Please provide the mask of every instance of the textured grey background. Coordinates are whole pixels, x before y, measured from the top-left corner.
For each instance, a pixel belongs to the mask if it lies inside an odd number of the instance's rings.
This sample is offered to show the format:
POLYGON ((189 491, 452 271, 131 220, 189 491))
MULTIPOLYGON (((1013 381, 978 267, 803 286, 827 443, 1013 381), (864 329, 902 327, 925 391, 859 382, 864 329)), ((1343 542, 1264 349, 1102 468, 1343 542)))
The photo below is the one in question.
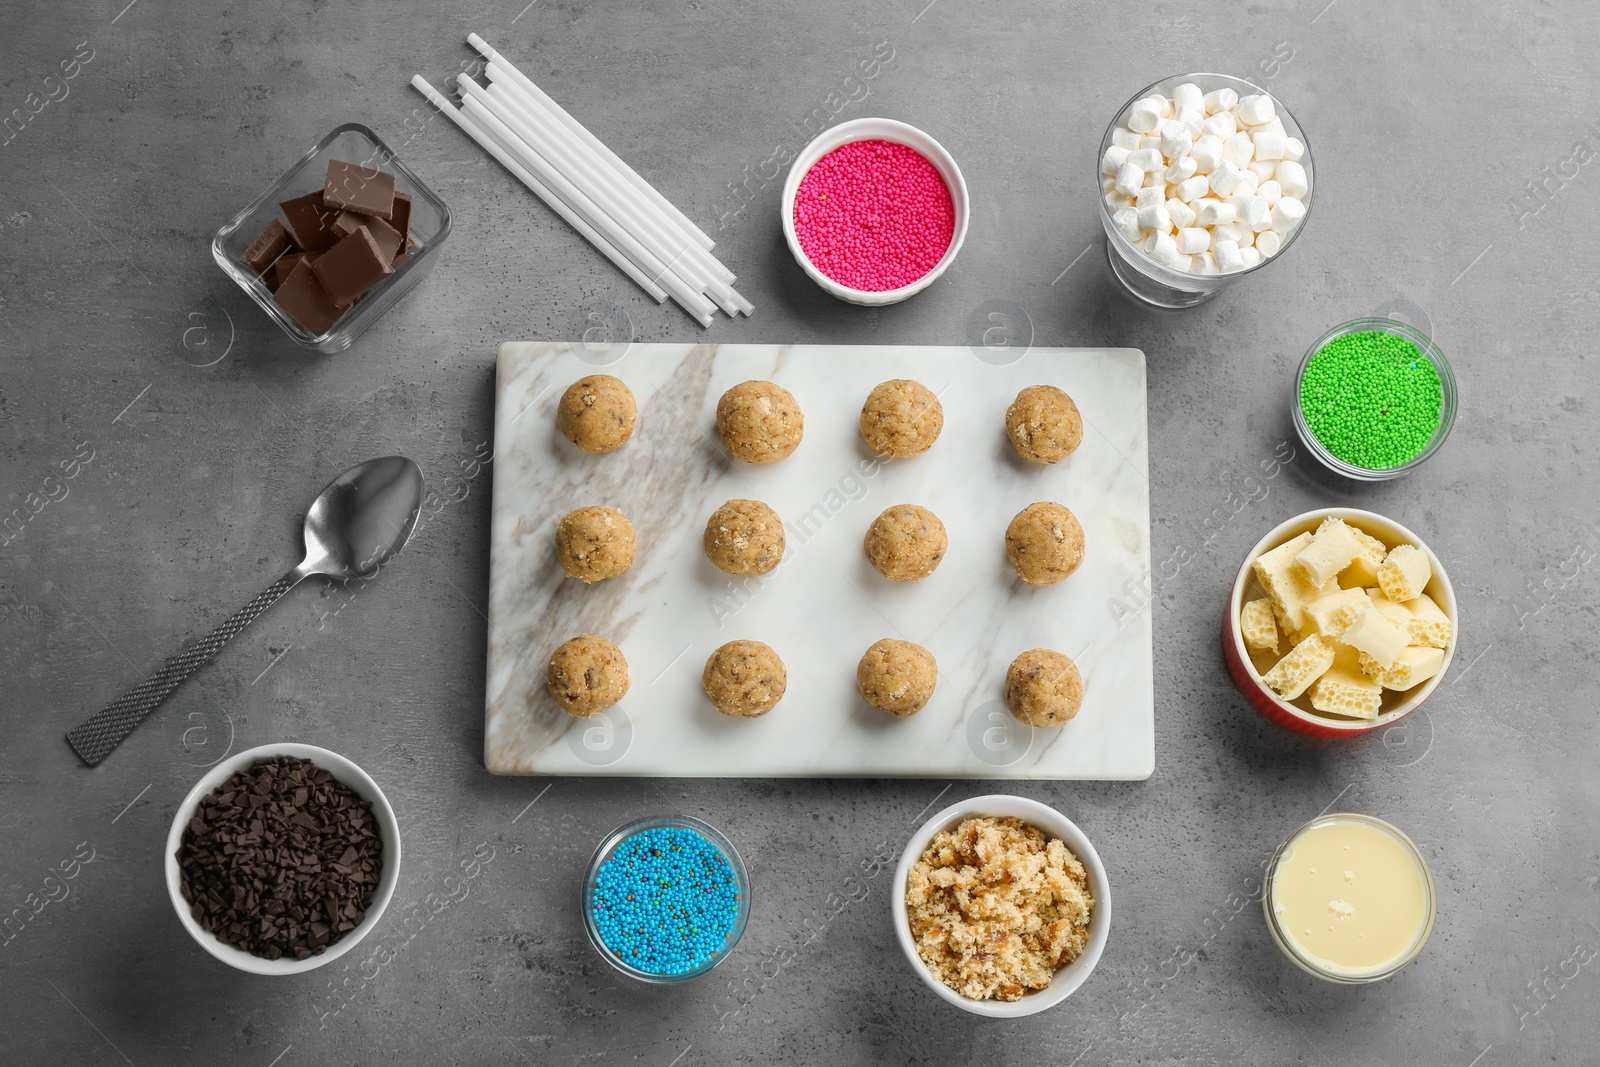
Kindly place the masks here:
POLYGON ((514 0, 223 3, 30 0, 0 14, 0 112, 30 116, 0 154, 0 501, 29 518, 0 548, 0 912, 23 906, 57 864, 93 852, 69 888, 0 945, 0 1058, 9 1063, 601 1062, 670 1065, 764 1062, 1495 1064, 1595 1062, 1600 961, 1594 724, 1596 319, 1600 8, 1579 2, 1189 1, 1130 7, 954 0, 766 5, 658 0, 638 6, 514 0), (637 339, 961 343, 989 300, 1022 308, 1040 345, 1136 345, 1149 355, 1159 769, 1148 783, 1022 785, 1077 820, 1098 843, 1117 888, 1112 943, 1091 982, 1062 1007, 1025 1021, 990 1025, 950 1009, 916 984, 894 946, 878 852, 895 853, 929 806, 986 790, 981 782, 494 780, 480 765, 489 475, 469 463, 491 431, 491 357, 500 339, 573 337, 588 315, 625 311, 637 339), (160 877, 162 842, 178 800, 220 752, 283 738, 323 744, 358 760, 388 789, 404 828, 406 855, 396 906, 454 893, 457 902, 408 928, 396 918, 378 932, 399 954, 376 974, 350 963, 279 981, 236 974, 197 950, 175 921, 160 877), (1450 568, 1466 619, 1452 676, 1409 726, 1347 745, 1310 742, 1270 726, 1236 695, 1219 660, 1220 605, 1245 549, 1278 519, 1326 503, 1374 507, 1423 532, 1450 568), (1133 308, 1112 289, 1090 184, 1095 146, 1112 108, 1156 77, 1197 67, 1264 77, 1310 131, 1319 185, 1308 233, 1284 260, 1199 310, 1170 316, 1133 308), (349 354, 309 359, 291 347, 210 262, 209 235, 324 132, 349 119, 372 124, 455 209, 455 230, 432 276, 349 354), (924 126, 955 152, 975 197, 971 231, 958 264, 925 295, 877 312, 836 304, 805 279, 781 243, 775 179, 741 213, 728 185, 804 139, 797 129, 883 40, 895 55, 838 118, 883 114, 924 126), (758 312, 702 333, 677 309, 652 303, 405 86, 414 71, 439 83, 465 61, 467 31, 480 30, 710 231, 758 312), (1366 989, 1318 985, 1279 958, 1253 899, 1261 864, 1285 833, 1330 804, 1389 817, 1417 838, 1439 879, 1440 920, 1423 958, 1396 979, 1366 989), (719 972, 681 989, 642 989, 610 974, 581 940, 575 883, 596 839, 623 820, 670 808, 726 827, 753 867, 756 911, 741 949, 719 972), (299 515, 315 491, 354 460, 406 452, 454 494, 399 562, 357 595, 306 585, 246 632, 97 771, 79 767, 60 735, 296 562, 299 515), (1304 454, 1262 479, 1288 429, 1288 375, 1326 326, 1387 308, 1428 326, 1456 364, 1464 400, 1453 438, 1421 474, 1375 489, 1320 478, 1304 454), (464 891, 451 877, 480 844, 494 856, 464 891), (93 56, 36 115, 62 59, 93 56))

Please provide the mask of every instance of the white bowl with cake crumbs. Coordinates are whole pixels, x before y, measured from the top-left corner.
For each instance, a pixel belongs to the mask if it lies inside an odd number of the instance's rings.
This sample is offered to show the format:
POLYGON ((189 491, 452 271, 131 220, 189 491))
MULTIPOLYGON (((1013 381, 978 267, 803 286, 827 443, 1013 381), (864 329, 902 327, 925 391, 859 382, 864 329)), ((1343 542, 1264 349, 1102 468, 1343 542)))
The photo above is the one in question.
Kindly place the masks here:
POLYGON ((1105 869, 1091 842, 1073 822, 1047 805, 1015 795, 988 795, 954 804, 932 817, 909 841, 897 867, 891 905, 898 940, 912 968, 935 994, 963 1010, 988 1017, 1013 1018, 1034 1014, 1060 1003, 1084 983, 1098 961, 1108 938, 1111 904, 1105 869))

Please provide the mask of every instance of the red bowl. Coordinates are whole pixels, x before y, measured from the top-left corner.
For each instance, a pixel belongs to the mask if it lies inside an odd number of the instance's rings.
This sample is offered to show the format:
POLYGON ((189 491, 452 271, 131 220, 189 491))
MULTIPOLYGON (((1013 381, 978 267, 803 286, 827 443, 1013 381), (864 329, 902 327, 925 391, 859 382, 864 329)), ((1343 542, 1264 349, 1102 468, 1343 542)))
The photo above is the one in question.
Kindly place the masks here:
POLYGON ((1325 508, 1295 516, 1274 528, 1249 551, 1236 577, 1223 622, 1223 652, 1230 676, 1249 703, 1268 719, 1288 729, 1310 736, 1329 738, 1349 737, 1388 727, 1415 709, 1436 690, 1450 667, 1459 640, 1460 626, 1457 600, 1441 562, 1428 545, 1407 528, 1383 516, 1363 510, 1344 508, 1325 508), (1335 516, 1384 542, 1390 548, 1406 542, 1417 546, 1427 555, 1433 575, 1425 590, 1452 622, 1452 639, 1439 672, 1382 712, 1372 721, 1334 719, 1285 701, 1261 682, 1240 631, 1240 614, 1245 601, 1263 595, 1250 564, 1262 554, 1304 532, 1312 532, 1328 516, 1335 516))

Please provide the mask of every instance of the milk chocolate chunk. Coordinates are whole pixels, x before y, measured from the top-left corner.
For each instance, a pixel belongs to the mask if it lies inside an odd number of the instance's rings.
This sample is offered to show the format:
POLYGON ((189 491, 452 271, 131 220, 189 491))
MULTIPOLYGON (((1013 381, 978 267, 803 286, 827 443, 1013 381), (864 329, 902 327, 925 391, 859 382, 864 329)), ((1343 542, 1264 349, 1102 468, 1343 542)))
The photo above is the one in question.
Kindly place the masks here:
POLYGON ((242 256, 243 262, 259 275, 263 274, 290 245, 291 241, 289 232, 279 220, 274 218, 251 243, 245 250, 242 256))
POLYGON ((281 256, 263 276, 269 288, 275 292, 298 264, 302 261, 311 258, 307 254, 300 252, 287 252, 281 256))
POLYGON ((395 193, 395 182, 392 175, 356 164, 331 159, 328 164, 323 196, 326 205, 338 209, 356 211, 388 220, 392 216, 395 193))
POLYGON ((375 283, 392 272, 389 257, 365 227, 359 227, 312 263, 311 268, 327 293, 340 307, 348 307, 375 283))
POLYGON ((316 254, 326 251, 339 239, 339 235, 331 228, 338 211, 327 209, 321 190, 279 204, 297 245, 306 252, 316 254))
POLYGON ((395 194, 392 214, 388 224, 400 234, 410 237, 410 222, 412 211, 412 200, 410 196, 397 188, 395 194))
POLYGON ((312 334, 321 335, 328 330, 343 312, 323 286, 313 269, 313 262, 308 258, 300 261, 285 278, 274 294, 274 299, 287 314, 312 334))
POLYGON ((402 249, 405 238, 387 222, 377 217, 351 211, 344 211, 335 221, 333 225, 336 232, 343 236, 347 236, 359 228, 365 227, 373 237, 388 259, 392 260, 402 249))

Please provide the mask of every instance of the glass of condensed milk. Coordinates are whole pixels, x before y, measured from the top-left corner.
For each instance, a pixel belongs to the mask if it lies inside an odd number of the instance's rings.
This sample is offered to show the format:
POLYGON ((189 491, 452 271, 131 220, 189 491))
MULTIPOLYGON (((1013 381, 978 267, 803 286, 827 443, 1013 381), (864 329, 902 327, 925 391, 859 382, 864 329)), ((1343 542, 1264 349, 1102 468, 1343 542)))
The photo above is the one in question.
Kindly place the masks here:
POLYGON ((1278 848, 1267 871, 1263 901, 1267 925, 1278 947, 1300 968, 1321 979, 1342 984, 1362 984, 1386 979, 1417 958, 1434 925, 1436 898, 1434 882, 1425 859, 1410 838, 1387 822, 1358 813, 1325 814, 1300 827, 1278 848))

